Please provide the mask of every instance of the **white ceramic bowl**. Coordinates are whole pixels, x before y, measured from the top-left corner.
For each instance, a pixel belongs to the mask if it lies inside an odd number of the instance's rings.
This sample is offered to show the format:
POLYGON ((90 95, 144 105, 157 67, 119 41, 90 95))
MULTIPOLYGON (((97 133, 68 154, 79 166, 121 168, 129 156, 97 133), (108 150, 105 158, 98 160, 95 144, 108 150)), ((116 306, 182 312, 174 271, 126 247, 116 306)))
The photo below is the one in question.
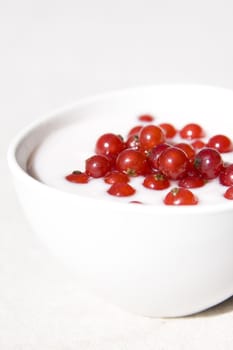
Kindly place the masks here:
POLYGON ((34 123, 22 131, 11 143, 8 154, 9 165, 18 195, 28 219, 41 240, 49 247, 50 251, 76 271, 78 277, 85 287, 118 306, 138 314, 154 317, 172 317, 192 314, 210 307, 233 295, 233 202, 225 200, 219 204, 176 207, 162 205, 135 205, 82 194, 73 194, 42 183, 29 175, 27 169, 30 158, 39 145, 55 130, 62 128, 75 122, 80 124, 80 134, 84 133, 82 121, 88 121, 89 128, 93 133, 82 138, 82 146, 85 152, 94 146, 94 135, 100 135, 103 130, 110 131, 115 123, 135 123, 134 116, 141 113, 150 112, 176 124, 194 121, 210 128, 210 131, 226 131, 229 136, 233 136, 232 120, 233 112, 233 92, 225 89, 205 86, 162 85, 137 88, 115 92, 83 100, 72 106, 59 111, 34 123))

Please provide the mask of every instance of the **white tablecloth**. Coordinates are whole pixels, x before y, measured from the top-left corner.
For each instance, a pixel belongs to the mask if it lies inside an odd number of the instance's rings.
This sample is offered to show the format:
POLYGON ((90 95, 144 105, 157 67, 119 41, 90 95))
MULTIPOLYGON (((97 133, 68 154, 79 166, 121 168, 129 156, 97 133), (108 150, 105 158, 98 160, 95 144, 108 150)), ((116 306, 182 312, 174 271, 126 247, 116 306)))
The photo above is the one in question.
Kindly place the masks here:
POLYGON ((6 162, 6 150, 11 139, 17 131, 33 120, 55 108, 74 102, 80 97, 122 87, 165 82, 187 82, 217 85, 233 88, 233 48, 232 43, 233 23, 232 18, 233 4, 230 0, 222 1, 199 0, 191 2, 183 0, 172 1, 146 0, 142 1, 72 0, 47 0, 33 1, 1 0, 0 5, 0 170, 1 177, 0 186, 0 350, 78 350, 143 350, 209 349, 214 350, 233 350, 233 299, 195 316, 176 319, 150 319, 129 314, 87 293, 79 284, 75 275, 53 257, 35 236, 26 222, 14 192, 6 162))

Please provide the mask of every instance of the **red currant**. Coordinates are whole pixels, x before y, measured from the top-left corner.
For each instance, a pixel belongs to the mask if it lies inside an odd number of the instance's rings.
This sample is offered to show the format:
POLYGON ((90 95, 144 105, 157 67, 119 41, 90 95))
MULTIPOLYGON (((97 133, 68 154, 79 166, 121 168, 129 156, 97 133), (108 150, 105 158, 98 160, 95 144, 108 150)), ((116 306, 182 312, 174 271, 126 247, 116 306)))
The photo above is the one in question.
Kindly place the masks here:
POLYGON ((169 181, 164 175, 160 173, 155 173, 157 174, 150 174, 145 177, 143 182, 143 186, 150 189, 157 190, 162 190, 167 188, 170 186, 170 182, 169 181))
POLYGON ((109 172, 111 168, 111 163, 107 157, 102 155, 94 155, 86 160, 86 174, 92 177, 97 178, 105 176, 107 172, 109 172))
POLYGON ((136 176, 145 174, 148 168, 147 158, 146 158, 145 154, 137 150, 131 149, 124 149, 118 156, 116 160, 116 169, 131 176, 136 176))
POLYGON ((124 183, 126 183, 130 181, 130 180, 127 174, 117 171, 112 171, 107 174, 106 175, 104 178, 105 183, 111 184, 119 182, 124 183))
POLYGON ((229 164, 231 165, 224 166, 221 171, 219 175, 219 180, 222 185, 228 186, 232 186, 233 184, 233 164, 229 164))
POLYGON ((225 198, 229 200, 233 200, 233 186, 229 186, 231 187, 227 187, 229 188, 225 191, 224 196, 225 198))
POLYGON ((189 162, 188 158, 183 150, 180 149, 175 147, 169 147, 162 152, 158 159, 158 169, 166 176, 170 179, 176 180, 184 176, 187 171, 189 162))
POLYGON ((163 123, 159 124, 159 128, 160 126, 164 132, 166 138, 172 138, 176 135, 177 131, 175 127, 172 124, 168 123, 163 123))
POLYGON ((221 153, 224 153, 232 151, 233 147, 231 140, 228 137, 224 135, 218 134, 220 135, 215 135, 209 139, 209 140, 207 144, 208 147, 211 147, 217 150, 221 153))
POLYGON ((121 197, 129 196, 133 195, 136 191, 132 186, 127 183, 122 183, 118 182, 113 184, 112 184, 110 188, 109 188, 107 192, 111 195, 121 197))
POLYGON ((195 150, 199 150, 205 147, 206 146, 205 142, 204 142, 201 140, 196 140, 192 142, 191 145, 195 150))
POLYGON ((194 166, 200 173, 205 179, 213 179, 217 177, 222 169, 223 163, 220 153, 216 150, 212 148, 203 148, 203 149, 199 151, 195 157, 194 162, 194 166))
POLYGON ((155 119, 154 118, 152 115, 148 114, 142 114, 144 115, 140 115, 138 118, 139 121, 144 122, 151 122, 155 119))
POLYGON ((203 128, 198 124, 194 123, 188 123, 190 124, 186 124, 180 131, 180 136, 184 139, 194 139, 204 137, 205 135, 203 128))
POLYGON ((189 190, 185 188, 174 188, 169 192, 168 192, 164 199, 164 203, 167 205, 196 205, 198 202, 198 200, 196 196, 189 190))
POLYGON ((147 125, 142 128, 139 134, 139 140, 141 148, 145 150, 149 150, 156 146, 157 145, 164 142, 165 140, 164 132, 163 131, 159 126, 151 125, 147 125))
POLYGON ((82 184, 88 183, 89 181, 89 176, 87 174, 80 171, 73 171, 73 172, 65 177, 67 181, 68 180, 70 182, 82 184))
POLYGON ((138 125, 134 126, 134 127, 129 130, 131 131, 129 131, 127 136, 128 138, 135 135, 139 135, 140 130, 144 127, 141 125, 138 125))
POLYGON ((194 159, 195 155, 195 151, 193 147, 191 147, 193 146, 187 143, 182 142, 180 143, 175 144, 175 148, 176 147, 184 151, 186 154, 189 160, 192 161, 194 159))
POLYGON ((115 156, 125 148, 125 144, 124 143, 123 138, 118 135, 116 135, 112 133, 106 133, 99 137, 96 143, 95 150, 96 154, 110 156, 115 156))
POLYGON ((196 176, 187 176, 179 180, 178 184, 180 187, 189 188, 198 188, 204 186, 206 182, 202 177, 196 176))

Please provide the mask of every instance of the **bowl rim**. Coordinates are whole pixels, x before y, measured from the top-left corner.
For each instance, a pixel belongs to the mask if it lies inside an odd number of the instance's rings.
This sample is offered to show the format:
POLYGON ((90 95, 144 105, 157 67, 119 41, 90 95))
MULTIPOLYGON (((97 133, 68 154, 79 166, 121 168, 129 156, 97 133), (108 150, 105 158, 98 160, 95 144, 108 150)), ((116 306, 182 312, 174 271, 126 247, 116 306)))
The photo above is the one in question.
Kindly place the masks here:
POLYGON ((162 215, 171 214, 179 215, 188 214, 207 214, 233 211, 233 202, 229 201, 220 204, 192 205, 172 206, 164 205, 146 204, 128 205, 132 203, 126 202, 108 201, 103 198, 98 198, 81 195, 78 198, 77 194, 53 187, 36 179, 26 172, 19 164, 16 157, 17 151, 27 137, 28 136, 43 125, 57 119, 62 114, 95 102, 99 102, 103 100, 135 92, 146 89, 150 90, 156 88, 184 88, 210 90, 222 91, 233 94, 233 90, 221 86, 201 84, 175 83, 140 85, 139 86, 113 90, 79 98, 77 101, 55 109, 39 117, 21 129, 12 139, 9 144, 7 152, 7 161, 12 177, 18 179, 29 187, 48 192, 56 196, 63 196, 68 199, 76 200, 80 199, 88 204, 96 206, 96 202, 98 201, 98 206, 106 206, 106 204, 114 209, 117 209, 144 213, 154 213, 162 215))

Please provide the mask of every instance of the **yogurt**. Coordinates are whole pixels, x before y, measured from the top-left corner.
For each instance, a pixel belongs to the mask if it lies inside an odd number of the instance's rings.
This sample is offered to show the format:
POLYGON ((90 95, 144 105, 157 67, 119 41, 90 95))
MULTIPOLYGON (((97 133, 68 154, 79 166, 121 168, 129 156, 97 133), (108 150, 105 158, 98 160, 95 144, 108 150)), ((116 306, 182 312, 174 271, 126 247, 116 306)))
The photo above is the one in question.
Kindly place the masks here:
MULTIPOLYGON (((161 191, 157 191, 145 188, 142 184, 144 178, 141 176, 131 177, 130 184, 136 189, 136 193, 132 196, 128 197, 117 197, 109 195, 107 192, 109 185, 104 182, 102 178, 96 179, 91 179, 88 184, 76 184, 68 182, 64 177, 75 170, 85 171, 85 160, 94 154, 95 142, 100 135, 107 132, 111 132, 122 135, 125 139, 129 129, 139 123, 136 116, 127 117, 126 123, 124 118, 114 118, 109 121, 109 116, 103 116, 102 119, 97 118, 90 120, 85 118, 59 128, 50 133, 33 153, 28 163, 28 173, 42 183, 79 196, 84 196, 105 199, 109 201, 125 202, 138 201, 148 205, 163 205, 163 199, 173 186, 177 186, 177 182, 171 182, 170 188, 161 191)), ((194 194, 199 198, 199 205, 215 205, 226 201, 222 194, 226 191, 226 187, 220 184, 218 178, 210 181, 204 186, 200 188, 191 189, 194 194)), ((170 122, 179 129, 185 122, 174 123, 173 119, 156 116, 154 123, 170 122)), ((222 154, 223 161, 233 162, 233 152, 222 154)), ((206 126, 202 125, 206 132, 206 139, 213 135, 209 133, 206 126)), ((176 137, 175 141, 186 142, 176 137)), ((186 120, 187 123, 191 121, 186 120)))

